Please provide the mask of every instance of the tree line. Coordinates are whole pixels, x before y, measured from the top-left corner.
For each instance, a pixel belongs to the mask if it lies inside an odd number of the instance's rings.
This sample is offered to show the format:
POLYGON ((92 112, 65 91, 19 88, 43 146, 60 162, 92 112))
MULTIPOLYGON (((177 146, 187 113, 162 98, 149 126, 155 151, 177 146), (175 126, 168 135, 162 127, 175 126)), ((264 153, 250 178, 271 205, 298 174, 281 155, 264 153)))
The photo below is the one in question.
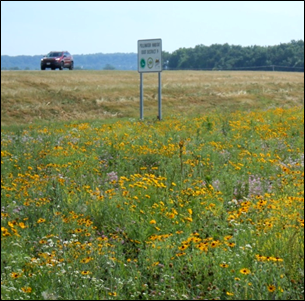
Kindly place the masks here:
POLYGON ((171 53, 163 52, 163 63, 165 69, 174 69, 225 70, 268 70, 289 71, 300 71, 304 72, 304 41, 302 40, 297 41, 293 40, 289 43, 285 43, 274 46, 251 46, 243 47, 238 45, 220 44, 214 44, 210 46, 198 45, 193 48, 181 48, 171 53))
MULTIPOLYGON (((210 46, 198 45, 193 48, 181 48, 171 53, 163 51, 162 56, 163 69, 174 70, 188 69, 199 70, 265 70, 288 71, 297 71, 304 72, 304 40, 292 40, 291 42, 273 46, 251 46, 243 47, 239 45, 219 44, 214 44, 210 46)), ((117 53, 109 54, 97 53, 91 54, 73 55, 75 69, 98 70, 137 70, 137 53, 117 53)), ((1 70, 40 70, 40 60, 43 55, 28 56, 24 55, 16 56, 1 55, 1 70)))

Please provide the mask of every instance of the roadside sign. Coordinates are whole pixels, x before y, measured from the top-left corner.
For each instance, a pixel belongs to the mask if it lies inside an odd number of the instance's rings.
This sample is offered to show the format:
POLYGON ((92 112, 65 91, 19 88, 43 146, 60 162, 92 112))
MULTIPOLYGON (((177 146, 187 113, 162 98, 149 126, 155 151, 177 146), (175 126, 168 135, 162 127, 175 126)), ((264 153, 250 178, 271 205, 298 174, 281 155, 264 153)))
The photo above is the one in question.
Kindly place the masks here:
POLYGON ((138 72, 142 73, 143 72, 161 72, 162 70, 162 63, 161 59, 162 55, 162 40, 160 39, 151 39, 147 40, 138 40, 138 72))
POLYGON ((143 73, 148 72, 158 72, 158 115, 157 117, 160 121, 162 118, 162 109, 161 86, 161 78, 162 64, 161 60, 162 54, 162 39, 148 39, 146 40, 138 40, 138 71, 140 74, 140 119, 143 120, 144 118, 144 112, 143 89, 143 73))

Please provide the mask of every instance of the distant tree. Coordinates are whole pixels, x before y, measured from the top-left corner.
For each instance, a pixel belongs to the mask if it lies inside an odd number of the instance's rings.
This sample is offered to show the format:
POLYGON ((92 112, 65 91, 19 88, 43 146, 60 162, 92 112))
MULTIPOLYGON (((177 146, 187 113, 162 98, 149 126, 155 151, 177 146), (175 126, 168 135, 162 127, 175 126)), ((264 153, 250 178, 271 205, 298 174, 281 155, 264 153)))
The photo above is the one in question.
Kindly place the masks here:
POLYGON ((104 70, 115 70, 115 67, 110 64, 106 64, 103 69, 104 70))

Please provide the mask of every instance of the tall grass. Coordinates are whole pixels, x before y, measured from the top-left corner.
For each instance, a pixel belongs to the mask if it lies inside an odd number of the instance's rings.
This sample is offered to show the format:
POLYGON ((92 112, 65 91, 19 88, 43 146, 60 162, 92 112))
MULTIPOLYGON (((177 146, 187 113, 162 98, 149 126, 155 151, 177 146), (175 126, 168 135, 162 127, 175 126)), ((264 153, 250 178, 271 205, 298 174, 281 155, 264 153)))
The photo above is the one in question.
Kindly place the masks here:
POLYGON ((287 109, 279 108, 264 110, 242 111, 202 114, 192 118, 181 115, 166 118, 159 122, 151 117, 142 122, 133 119, 119 120, 105 123, 98 121, 26 126, 13 128, 4 127, 1 134, 1 228, 2 232, 1 265, 1 299, 61 300, 139 299, 252 300, 304 300, 304 113, 301 107, 287 109))

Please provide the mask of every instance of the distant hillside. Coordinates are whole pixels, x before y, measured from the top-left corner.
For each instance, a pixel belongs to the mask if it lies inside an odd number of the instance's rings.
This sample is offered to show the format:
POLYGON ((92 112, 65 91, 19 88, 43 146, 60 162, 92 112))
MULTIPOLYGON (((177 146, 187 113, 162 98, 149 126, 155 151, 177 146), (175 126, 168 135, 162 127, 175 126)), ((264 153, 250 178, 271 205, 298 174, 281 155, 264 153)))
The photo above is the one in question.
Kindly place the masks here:
MULTIPOLYGON (((99 70, 106 69, 129 70, 137 70, 137 53, 117 53, 109 54, 97 53, 95 54, 85 54, 80 55, 76 54, 74 55, 75 69, 99 70)), ((1 70, 40 70, 40 61, 43 55, 39 55, 29 56, 25 55, 15 56, 1 55, 1 70)))

